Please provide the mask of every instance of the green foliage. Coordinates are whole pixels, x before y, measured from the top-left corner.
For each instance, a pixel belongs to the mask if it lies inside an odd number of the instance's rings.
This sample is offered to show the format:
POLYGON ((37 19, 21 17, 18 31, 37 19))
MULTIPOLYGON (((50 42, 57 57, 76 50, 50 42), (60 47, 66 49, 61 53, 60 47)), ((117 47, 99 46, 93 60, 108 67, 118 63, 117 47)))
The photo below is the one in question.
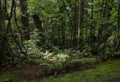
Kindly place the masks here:
MULTIPOLYGON (((25 52, 24 45, 27 50, 27 54, 26 59, 27 57, 29 61, 37 63, 42 63, 41 59, 52 62, 54 64, 53 67, 56 67, 61 68, 65 63, 75 59, 79 59, 85 57, 90 57, 94 55, 102 54, 105 57, 112 56, 120 53, 120 42, 119 15, 119 2, 116 0, 109 0, 108 2, 101 0, 48 0, 27 0, 28 8, 28 17, 31 23, 29 24, 33 23, 32 15, 35 14, 39 16, 42 24, 41 25, 43 29, 42 33, 37 29, 33 28, 36 27, 33 25, 32 29, 28 27, 27 29, 31 32, 29 40, 23 40, 22 42, 22 37, 26 34, 27 34, 25 29, 21 29, 22 27, 21 23, 22 19, 21 16, 24 15, 22 12, 20 14, 19 6, 19 2, 15 0, 16 6, 16 10, 11 15, 14 14, 11 18, 14 18, 10 20, 11 23, 9 28, 7 28, 8 20, 7 18, 1 15, 0 24, 1 28, 0 33, 0 43, 1 47, 0 48, 1 52, 3 51, 2 55, 0 58, 0 64, 3 65, 7 65, 11 63, 16 63, 18 59, 20 61, 24 57, 22 52, 22 54, 21 55, 21 51, 25 52), (20 31, 21 36, 17 37, 14 37, 18 30, 20 31), (6 37, 6 35, 8 31, 8 35, 6 37), (80 3, 83 1, 82 5, 80 3), (16 16, 15 18, 15 13, 16 12, 16 16), (14 28, 18 28, 17 30, 14 28), (18 25, 15 24, 18 23, 18 25)), ((2 13, 5 15, 8 14, 9 17, 10 15, 10 9, 12 5, 9 5, 10 1, 7 1, 7 4, 2 4, 0 9, 1 9, 0 13, 2 13), (3 6, 6 6, 7 9, 4 8, 4 14, 3 11, 3 6)), ((22 11, 27 13, 27 8, 26 11, 22 11)))
POLYGON ((34 42, 34 46, 35 45, 40 49, 38 50, 47 51, 45 50, 52 51, 50 50, 54 49, 54 44, 53 44, 51 39, 54 38, 52 36, 52 32, 51 31, 47 31, 43 33, 41 33, 36 29, 32 32, 31 36, 31 40, 34 42))
MULTIPOLYGON (((116 1, 106 3, 105 6, 106 8, 104 8, 100 5, 104 5, 103 1, 102 0, 94 1, 93 2, 89 0, 88 1, 84 1, 83 10, 84 10, 82 14, 83 14, 83 26, 81 26, 81 42, 85 44, 81 44, 80 49, 83 53, 87 55, 91 53, 91 54, 95 54, 92 52, 96 52, 95 55, 96 55, 100 53, 106 53, 108 46, 106 48, 106 45, 103 46, 103 44, 111 45, 113 44, 114 44, 114 45, 113 49, 114 47, 115 49, 115 45, 117 45, 119 44, 118 38, 117 36, 116 38, 117 33, 114 34, 114 33, 113 32, 116 32, 117 24, 117 5, 118 5, 116 1), (106 14, 110 15, 107 17, 107 16, 103 18, 103 14, 108 15, 106 14), (108 13, 105 11, 104 10, 104 9, 108 10, 108 13), (93 12, 91 9, 93 4, 93 12), (118 44, 115 44, 114 43, 116 42, 116 39, 118 44), (93 20, 91 17, 93 13, 93 20), (107 8, 106 6, 107 4, 108 6, 107 8), (113 33, 113 35, 111 35, 112 33, 113 33), (87 22, 84 22, 85 21, 87 22), (100 36, 102 37, 99 37, 100 36)), ((74 31, 73 27, 76 27, 77 23, 75 16, 77 17, 77 15, 75 9, 79 6, 78 1, 71 0, 69 1, 65 0, 63 1, 59 0, 61 1, 45 0, 47 1, 41 0, 42 1, 36 0, 37 1, 32 0, 28 0, 29 12, 32 13, 37 13, 41 17, 43 24, 43 25, 45 32, 41 33, 38 33, 37 37, 37 42, 39 47, 43 49, 40 50, 57 51, 57 48, 60 48, 60 46, 58 46, 58 43, 63 47, 62 43, 62 39, 61 39, 63 36, 62 28, 65 28, 65 34, 64 34, 66 41, 67 39, 69 43, 70 41, 70 35, 74 38, 73 36, 75 35, 74 31), (53 44, 58 40, 59 40, 58 42, 57 44, 53 44), (66 23, 63 27, 63 22, 66 23), (73 32, 72 31, 70 30, 73 30, 73 32)), ((79 29, 75 28, 77 29, 76 31, 79 29)), ((35 30, 34 32, 36 32, 35 30)), ((78 36, 77 34, 76 36, 78 36)), ((77 37, 76 38, 77 40, 77 37)), ((66 43, 67 45, 67 42, 66 43)))

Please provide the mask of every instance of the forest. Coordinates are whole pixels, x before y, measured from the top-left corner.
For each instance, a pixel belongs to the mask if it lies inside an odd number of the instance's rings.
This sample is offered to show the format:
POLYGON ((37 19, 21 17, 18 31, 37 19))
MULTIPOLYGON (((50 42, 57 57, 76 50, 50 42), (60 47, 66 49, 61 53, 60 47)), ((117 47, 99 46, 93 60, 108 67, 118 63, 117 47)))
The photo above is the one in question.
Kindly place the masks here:
POLYGON ((0 0, 0 82, 120 82, 120 0, 0 0))

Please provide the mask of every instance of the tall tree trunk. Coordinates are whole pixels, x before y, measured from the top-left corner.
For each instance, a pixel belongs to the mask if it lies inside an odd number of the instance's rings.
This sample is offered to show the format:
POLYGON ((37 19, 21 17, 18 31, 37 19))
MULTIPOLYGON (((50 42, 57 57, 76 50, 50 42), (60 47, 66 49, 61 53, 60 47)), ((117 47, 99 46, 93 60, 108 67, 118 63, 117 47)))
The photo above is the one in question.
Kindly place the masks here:
MULTIPOLYGON (((1 4, 3 4, 2 0, 0 0, 0 51, 1 55, 4 54, 4 50, 5 51, 2 45, 3 45, 4 36, 3 32, 4 32, 5 25, 4 16, 3 9, 3 5, 1 4)), ((1 58, 1 57, 0 56, 0 58, 1 58)))
MULTIPOLYGON (((77 44, 77 30, 78 18, 78 7, 76 3, 73 9, 74 10, 73 13, 74 11, 74 16, 71 18, 73 18, 72 21, 73 24, 72 29, 72 43, 74 48, 77 44), (73 22, 73 20, 74 20, 74 21, 73 22)), ((76 2, 77 2, 77 1, 76 0, 76 2)))
POLYGON ((4 63, 6 60, 8 56, 9 55, 10 55, 8 48, 9 45, 6 45, 7 41, 8 41, 6 36, 4 35, 6 35, 5 32, 6 32, 5 25, 5 17, 4 19, 5 15, 4 17, 4 11, 3 4, 4 4, 3 0, 0 0, 0 65, 4 63))
MULTIPOLYGON (((60 20, 62 20, 62 24, 60 25, 61 27, 61 39, 62 43, 61 41, 62 44, 61 49, 64 49, 65 47, 65 18, 62 16, 60 20)), ((63 0, 63 4, 59 9, 61 10, 58 12, 63 13, 66 11, 66 5, 64 1, 63 0)))
POLYGON ((29 25, 29 21, 28 18, 29 20, 27 9, 28 11, 27 6, 27 2, 26 1, 28 0, 19 0, 20 2, 21 15, 21 19, 23 30, 23 38, 25 39, 29 39, 30 37, 30 33, 29 35, 30 31, 29 25))
POLYGON ((90 37, 91 35, 90 39, 90 43, 91 51, 92 52, 96 51, 94 49, 95 45, 94 47, 95 42, 94 44, 96 37, 95 39, 95 34, 94 21, 94 15, 93 17, 94 13, 94 10, 93 12, 94 8, 94 4, 93 6, 94 2, 93 0, 92 0, 91 11, 91 19, 92 23, 91 21, 90 32, 90 37))
POLYGON ((83 19, 84 7, 84 0, 79 0, 79 5, 78 9, 79 7, 78 14, 78 23, 77 27, 78 25, 77 31, 78 29, 78 46, 81 47, 79 46, 83 44, 81 44, 82 40, 81 42, 82 38, 82 35, 81 30, 83 26, 83 19))
POLYGON ((79 7, 78 12, 78 46, 80 42, 80 24, 81 20, 80 22, 81 16, 81 2, 83 2, 79 0, 79 5, 78 9, 79 7))
POLYGON ((62 21, 62 49, 66 48, 65 47, 65 27, 64 18, 62 21))

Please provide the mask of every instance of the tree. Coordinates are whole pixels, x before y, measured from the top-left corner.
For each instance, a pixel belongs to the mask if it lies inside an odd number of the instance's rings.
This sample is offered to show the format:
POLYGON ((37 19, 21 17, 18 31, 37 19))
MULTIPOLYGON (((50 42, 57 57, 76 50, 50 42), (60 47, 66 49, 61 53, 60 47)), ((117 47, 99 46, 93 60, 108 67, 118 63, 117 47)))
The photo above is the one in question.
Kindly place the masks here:
MULTIPOLYGON (((5 22, 4 14, 3 11, 4 13, 3 8, 3 2, 4 1, 0 0, 0 43, 1 47, 0 45, 0 51, 1 55, 0 56, 0 60, 2 59, 5 54, 6 56, 5 51, 6 53, 5 48, 4 36, 5 22)), ((0 63, 1 65, 1 62, 4 62, 2 61, 0 61, 0 63)))
POLYGON ((9 39, 8 36, 10 31, 9 31, 11 28, 10 29, 11 23, 12 14, 13 10, 14 0, 12 0, 12 3, 10 17, 8 19, 8 23, 6 28, 5 23, 5 14, 6 16, 4 9, 4 5, 6 5, 6 2, 5 4, 3 0, 0 0, 0 19, 1 17, 0 22, 0 46, 1 44, 0 49, 0 54, 1 52, 0 59, 0 65, 4 65, 8 64, 8 60, 10 59, 11 61, 13 57, 13 53, 14 54, 11 48, 9 43, 9 39))
POLYGON ((19 0, 20 2, 21 15, 21 19, 23 31, 23 38, 25 39, 29 39, 30 38, 29 34, 30 36, 29 32, 30 33, 29 23, 29 19, 27 9, 28 11, 27 6, 27 0, 19 0))

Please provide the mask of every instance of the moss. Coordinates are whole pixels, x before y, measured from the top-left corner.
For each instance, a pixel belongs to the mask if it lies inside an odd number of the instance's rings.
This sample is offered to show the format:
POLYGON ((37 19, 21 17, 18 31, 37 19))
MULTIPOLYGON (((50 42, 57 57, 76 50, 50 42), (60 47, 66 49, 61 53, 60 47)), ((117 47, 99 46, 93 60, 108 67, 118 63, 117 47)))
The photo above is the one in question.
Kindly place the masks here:
POLYGON ((35 59, 29 59, 25 62, 33 64, 38 64, 38 65, 47 61, 43 60, 37 58, 35 59))
POLYGON ((95 64, 97 60, 96 58, 83 58, 80 60, 84 63, 88 63, 95 64))
POLYGON ((0 74, 0 82, 5 82, 10 81, 14 79, 14 81, 21 77, 21 72, 19 70, 15 70, 13 71, 9 71, 1 73, 0 74))
POLYGON ((114 61, 110 61, 102 63, 99 65, 97 65, 96 69, 88 70, 80 72, 70 73, 71 74, 66 74, 63 76, 55 78, 44 78, 42 82, 106 82, 113 78, 120 78, 120 68, 119 70, 120 66, 120 61, 116 61, 118 60, 114 61))
MULTIPOLYGON (((110 61, 102 63, 96 66, 96 69, 94 69, 82 71, 75 72, 71 73, 56 77, 50 76, 52 77, 46 78, 48 77, 44 78, 43 78, 42 82, 106 82, 114 78, 120 78, 120 61, 116 60, 112 61, 110 61)), ((29 79, 25 79, 27 75, 28 77, 30 74, 34 74, 41 71, 41 69, 36 70, 38 69, 34 67, 36 66, 32 66, 34 68, 29 69, 15 70, 3 72, 0 73, 0 82, 10 81, 15 82, 27 82, 24 80, 28 80, 29 79)), ((36 78, 31 79, 34 80, 31 82, 41 82, 40 79, 42 79, 38 77, 36 78)), ((27 66, 28 68, 31 67, 31 66, 27 66)), ((83 60, 85 61, 88 59, 83 60)), ((88 60, 90 61, 93 59, 88 60)))

